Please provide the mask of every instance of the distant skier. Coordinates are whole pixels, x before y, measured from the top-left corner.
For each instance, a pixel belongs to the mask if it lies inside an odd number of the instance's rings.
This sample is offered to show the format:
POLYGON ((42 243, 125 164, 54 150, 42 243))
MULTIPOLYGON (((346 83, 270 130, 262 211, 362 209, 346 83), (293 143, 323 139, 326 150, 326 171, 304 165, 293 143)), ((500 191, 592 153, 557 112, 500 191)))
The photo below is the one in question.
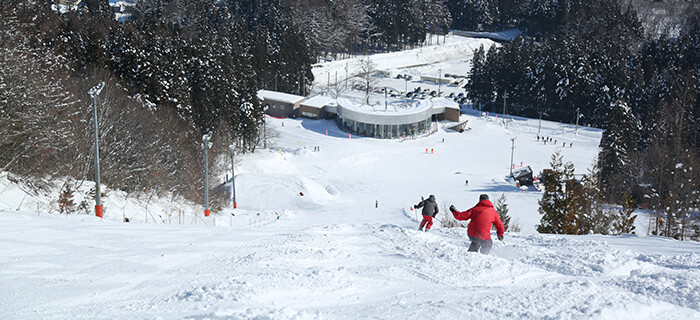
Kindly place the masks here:
POLYGON ((465 186, 468 186, 469 181, 467 180, 469 179, 465 180, 465 186))
POLYGON ((426 232, 430 229, 433 224, 432 218, 436 216, 439 211, 438 206, 435 200, 435 195, 430 195, 427 199, 423 200, 418 204, 413 207, 417 209, 422 207, 422 213, 423 219, 418 230, 423 231, 423 227, 426 232))
POLYGON ((496 227, 498 239, 503 240, 504 231, 504 226, 497 212, 489 200, 488 195, 481 194, 477 205, 469 210, 462 212, 457 211, 454 206, 450 205, 450 210, 456 220, 467 220, 471 219, 467 233, 471 243, 468 251, 476 252, 478 251, 484 254, 488 254, 493 244, 490 233, 492 223, 496 227))

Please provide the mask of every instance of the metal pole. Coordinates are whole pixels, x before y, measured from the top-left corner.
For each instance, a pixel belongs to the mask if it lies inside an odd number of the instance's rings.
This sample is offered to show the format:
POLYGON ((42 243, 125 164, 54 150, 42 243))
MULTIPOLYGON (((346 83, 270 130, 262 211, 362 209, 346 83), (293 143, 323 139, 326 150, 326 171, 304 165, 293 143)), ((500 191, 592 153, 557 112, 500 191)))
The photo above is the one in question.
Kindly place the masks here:
POLYGON ((438 97, 440 96, 441 90, 441 75, 442 69, 439 69, 439 82, 438 97))
POLYGON ((235 192, 235 177, 234 158, 234 154, 235 154, 234 150, 235 146, 230 144, 229 148, 231 152, 231 158, 232 178, 232 201, 233 209, 236 209, 237 207, 236 197, 235 192))
POLYGON ((103 209, 101 200, 100 181, 99 149, 98 127, 97 106, 97 97, 100 93, 104 86, 104 82, 102 82, 96 86, 87 91, 92 98, 93 102, 94 131, 95 153, 95 184, 96 182, 95 191, 96 189, 95 198, 95 212, 96 216, 102 218, 103 216, 103 209))
POLYGON ((513 176, 512 172, 513 166, 513 158, 515 146, 514 145, 514 140, 517 138, 513 137, 515 138, 511 138, 512 144, 511 161, 510 170, 510 174, 511 178, 513 176))
POLYGON ((542 114, 540 110, 539 112, 539 105, 538 108, 539 119, 538 128, 538 134, 540 134, 541 128, 541 118, 542 114))
POLYGON ((579 130, 578 129, 580 115, 579 114, 580 110, 581 109, 577 108, 576 124, 576 128, 575 131, 579 130))
POLYGON ((205 209, 204 214, 207 218, 210 214, 210 212, 208 204, 209 197, 208 192, 208 158, 209 140, 211 136, 211 134, 209 133, 205 135, 204 134, 203 138, 205 158, 205 187, 204 185, 205 191, 205 209))
POLYGON ((506 127, 507 129, 506 112, 506 100, 508 96, 506 91, 504 89, 504 94, 503 98, 504 102, 503 107, 503 118, 504 124, 506 127))

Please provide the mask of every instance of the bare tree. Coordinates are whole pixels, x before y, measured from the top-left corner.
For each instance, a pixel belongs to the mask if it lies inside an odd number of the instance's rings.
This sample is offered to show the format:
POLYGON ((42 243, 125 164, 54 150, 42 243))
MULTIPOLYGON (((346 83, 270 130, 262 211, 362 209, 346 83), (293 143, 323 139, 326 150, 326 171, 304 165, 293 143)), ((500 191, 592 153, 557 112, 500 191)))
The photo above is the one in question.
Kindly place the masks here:
POLYGON ((365 93, 365 103, 369 105, 369 96, 375 86, 379 83, 379 79, 374 75, 377 71, 377 65, 369 57, 365 57, 359 61, 357 77, 358 77, 362 80, 365 93))

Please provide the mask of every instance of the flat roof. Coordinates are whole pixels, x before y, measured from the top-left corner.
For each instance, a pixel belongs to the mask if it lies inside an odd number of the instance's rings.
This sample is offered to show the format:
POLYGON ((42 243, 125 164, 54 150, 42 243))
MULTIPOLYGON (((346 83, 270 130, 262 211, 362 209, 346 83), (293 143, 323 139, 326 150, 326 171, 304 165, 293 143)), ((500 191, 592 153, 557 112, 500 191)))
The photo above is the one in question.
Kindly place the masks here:
POLYGON ((317 108, 321 108, 325 106, 335 104, 334 99, 330 97, 322 95, 317 95, 315 96, 310 98, 301 103, 301 105, 306 106, 317 108))
POLYGON ((287 103, 294 104, 298 103, 304 100, 305 98, 301 96, 290 94, 280 92, 265 90, 259 90, 257 94, 258 98, 265 100, 270 100, 287 103))
POLYGON ((339 97, 338 101, 337 114, 347 119, 372 124, 394 125, 415 123, 430 118, 432 115, 444 113, 446 109, 455 109, 459 110, 459 105, 450 99, 442 97, 422 100, 408 100, 408 105, 405 100, 392 99, 391 101, 387 100, 387 105, 381 104, 367 105, 357 101, 339 97))

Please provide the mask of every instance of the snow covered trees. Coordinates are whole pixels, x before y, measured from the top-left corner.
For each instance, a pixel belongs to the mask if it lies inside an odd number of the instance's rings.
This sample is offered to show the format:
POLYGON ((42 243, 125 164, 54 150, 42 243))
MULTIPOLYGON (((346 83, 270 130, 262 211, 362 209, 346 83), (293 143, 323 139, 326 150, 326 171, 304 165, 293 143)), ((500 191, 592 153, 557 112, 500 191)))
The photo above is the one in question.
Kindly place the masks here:
POLYGON ((574 168, 572 163, 563 163, 562 157, 558 152, 552 155, 551 169, 545 170, 542 179, 545 189, 542 199, 539 201, 540 207, 539 211, 542 216, 540 224, 537 228, 537 232, 544 233, 567 234, 580 234, 580 216, 583 206, 582 188, 580 184, 574 177, 574 168))
MULTIPOLYGON (((109 186, 127 191, 167 192, 193 200, 199 196, 201 132, 216 131, 217 146, 225 146, 217 153, 228 153, 226 146, 236 143, 243 152, 255 150, 263 116, 256 95, 262 81, 270 77, 268 70, 278 70, 280 79, 291 79, 284 86, 296 88, 311 82, 310 55, 305 53, 303 38, 283 21, 249 24, 238 8, 222 2, 198 1, 144 1, 138 5, 138 13, 123 23, 115 21, 106 0, 93 0, 79 10, 71 12, 52 12, 50 2, 32 1, 0 5, 0 114, 0 169, 30 177, 70 176, 79 181, 92 178, 92 120, 87 89, 101 81, 108 83, 99 101, 100 138, 103 182, 109 186), (257 42, 253 39, 271 39, 271 32, 279 35, 277 42, 257 42), (264 55, 253 56, 255 49, 264 50, 264 55), (287 45, 292 53, 279 50, 287 45)), ((270 17, 269 9, 261 5, 257 17, 270 17)))
POLYGON ((634 234, 635 227, 634 224, 637 216, 632 214, 635 210, 636 201, 633 199, 629 190, 627 190, 624 196, 621 209, 618 211, 618 215, 616 220, 613 225, 613 230, 614 234, 634 234))
POLYGON ((599 161, 601 173, 602 192, 605 199, 612 203, 618 203, 623 200, 622 196, 626 190, 633 189, 637 178, 635 165, 637 165, 635 159, 638 140, 637 136, 639 129, 635 118, 632 111, 622 97, 615 98, 609 109, 604 133, 600 143, 601 150, 599 156, 599 161))
POLYGON ((508 214, 509 209, 507 204, 506 201, 507 200, 505 194, 502 193, 500 197, 497 200, 497 202, 495 206, 495 209, 498 213, 501 220, 504 226, 505 232, 509 231, 509 227, 511 218, 508 214))

